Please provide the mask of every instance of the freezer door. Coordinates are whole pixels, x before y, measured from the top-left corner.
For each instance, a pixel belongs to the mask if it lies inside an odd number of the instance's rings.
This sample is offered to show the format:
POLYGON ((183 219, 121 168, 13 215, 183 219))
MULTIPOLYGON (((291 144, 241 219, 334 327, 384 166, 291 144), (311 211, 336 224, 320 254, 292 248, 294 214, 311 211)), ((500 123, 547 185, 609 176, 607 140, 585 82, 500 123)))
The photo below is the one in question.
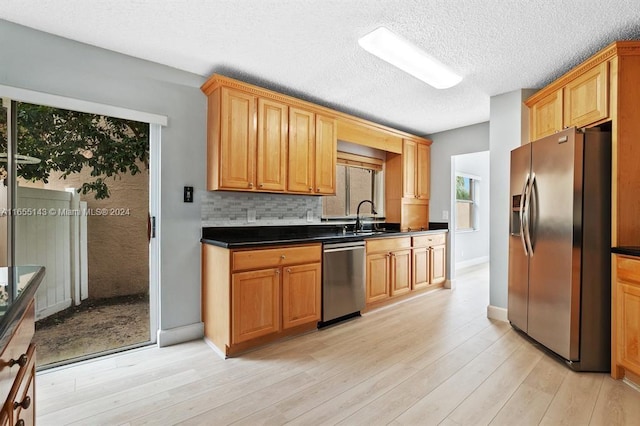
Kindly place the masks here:
POLYGON ((509 248, 508 293, 508 318, 512 325, 527 333, 528 280, 529 270, 528 259, 523 222, 526 218, 522 209, 526 204, 525 194, 530 178, 531 156, 531 144, 527 144, 516 149, 511 152, 510 193, 510 225, 509 248))
POLYGON ((580 281, 580 260, 582 208, 583 135, 570 129, 532 143, 532 171, 531 206, 529 226, 532 249, 529 266, 529 292, 528 335, 566 359, 579 360, 580 281))

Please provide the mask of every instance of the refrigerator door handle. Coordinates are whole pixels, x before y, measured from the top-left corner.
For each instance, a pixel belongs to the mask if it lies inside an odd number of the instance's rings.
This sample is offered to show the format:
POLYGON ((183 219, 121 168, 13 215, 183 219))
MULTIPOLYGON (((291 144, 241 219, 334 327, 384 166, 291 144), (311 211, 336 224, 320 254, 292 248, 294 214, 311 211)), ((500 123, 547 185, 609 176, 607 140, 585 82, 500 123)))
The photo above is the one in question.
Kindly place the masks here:
POLYGON ((525 256, 528 256, 528 252, 527 245, 525 239, 526 220, 525 209, 527 204, 526 201, 526 191, 528 187, 530 177, 527 173, 521 193, 519 213, 520 227, 520 234, 521 240, 524 250, 525 256))
POLYGON ((526 193, 525 211, 526 219, 525 234, 525 238, 527 245, 530 258, 534 255, 534 249, 532 244, 531 235, 531 224, 532 220, 531 209, 531 197, 536 178, 535 172, 533 173, 530 180, 526 193))

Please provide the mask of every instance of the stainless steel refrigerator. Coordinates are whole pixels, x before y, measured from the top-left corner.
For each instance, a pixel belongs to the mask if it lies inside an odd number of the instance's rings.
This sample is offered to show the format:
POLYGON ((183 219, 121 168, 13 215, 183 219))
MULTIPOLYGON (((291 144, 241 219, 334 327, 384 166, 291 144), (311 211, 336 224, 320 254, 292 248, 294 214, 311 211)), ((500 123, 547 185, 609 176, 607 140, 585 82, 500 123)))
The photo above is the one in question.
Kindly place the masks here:
POLYGON ((520 147, 511 152, 509 266, 508 303, 508 318, 512 325, 564 359, 571 368, 578 371, 610 371, 610 291, 611 181, 611 136, 609 132, 594 130, 583 131, 571 128, 520 147))

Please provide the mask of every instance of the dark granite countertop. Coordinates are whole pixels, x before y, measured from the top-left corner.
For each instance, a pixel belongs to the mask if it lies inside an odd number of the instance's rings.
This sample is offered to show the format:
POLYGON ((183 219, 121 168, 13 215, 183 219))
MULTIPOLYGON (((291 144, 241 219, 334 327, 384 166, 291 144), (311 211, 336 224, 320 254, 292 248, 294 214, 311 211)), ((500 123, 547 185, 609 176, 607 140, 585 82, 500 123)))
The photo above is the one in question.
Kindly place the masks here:
POLYGON ((448 232, 447 228, 438 223, 430 224, 430 229, 426 230, 406 232, 400 232, 398 224, 380 224, 376 227, 369 227, 358 233, 354 233, 349 226, 347 232, 343 232, 345 224, 334 224, 286 226, 231 227, 203 227, 201 243, 210 244, 229 249, 291 244, 344 242, 361 240, 372 238, 397 237, 424 234, 448 232))
POLYGON ((638 257, 640 257, 640 246, 622 246, 618 247, 613 247, 611 251, 616 254, 620 254, 638 257))
POLYGON ((42 266, 30 266, 4 267, 0 267, 0 353, 4 350, 24 312, 33 298, 45 274, 45 268, 42 266))

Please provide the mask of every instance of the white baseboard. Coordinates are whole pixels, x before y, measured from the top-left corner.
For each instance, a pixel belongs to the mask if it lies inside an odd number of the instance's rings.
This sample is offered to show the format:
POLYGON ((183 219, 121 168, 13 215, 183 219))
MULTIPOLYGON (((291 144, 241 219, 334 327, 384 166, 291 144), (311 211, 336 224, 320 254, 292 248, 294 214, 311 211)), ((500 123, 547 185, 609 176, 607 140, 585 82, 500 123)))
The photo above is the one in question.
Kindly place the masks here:
POLYGON ((453 280, 447 279, 444 284, 444 288, 449 289, 455 289, 456 284, 456 280, 455 279, 453 280))
POLYGON ((490 319, 498 320, 499 321, 508 322, 508 310, 505 308, 498 307, 490 305, 488 305, 487 308, 487 317, 490 319))
POLYGON ((489 256, 480 256, 482 257, 478 257, 471 259, 459 262, 456 262, 455 265, 456 270, 458 270, 477 265, 489 262, 490 259, 489 256))
POLYGON ((157 341, 158 347, 163 347, 194 340, 203 338, 204 334, 204 325, 201 321, 197 323, 165 330, 158 330, 157 335, 157 341))

